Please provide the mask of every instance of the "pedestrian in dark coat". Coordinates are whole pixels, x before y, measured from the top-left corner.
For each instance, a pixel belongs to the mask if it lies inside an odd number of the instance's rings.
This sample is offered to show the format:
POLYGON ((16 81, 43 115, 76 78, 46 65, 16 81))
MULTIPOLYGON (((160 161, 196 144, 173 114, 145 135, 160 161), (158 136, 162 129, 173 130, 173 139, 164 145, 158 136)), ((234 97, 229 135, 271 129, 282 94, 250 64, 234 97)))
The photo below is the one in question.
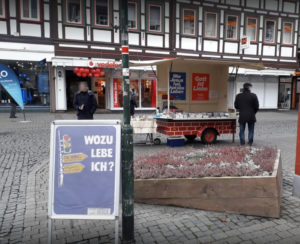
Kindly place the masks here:
POLYGON ((77 113, 78 120, 91 120, 93 119, 93 115, 95 112, 97 108, 97 102, 93 92, 88 90, 88 87, 86 82, 81 82, 79 85, 79 91, 75 94, 74 99, 74 108, 76 109, 77 113))
POLYGON ((130 98, 130 112, 131 116, 134 116, 135 112, 135 107, 137 107, 136 96, 135 91, 133 88, 132 91, 130 98))
POLYGON ((16 113, 17 102, 13 99, 13 97, 9 95, 10 105, 10 118, 17 118, 16 113))
POLYGON ((234 103, 235 107, 239 112, 239 116, 240 134, 239 132, 241 146, 245 144, 245 128, 247 123, 248 125, 248 143, 250 146, 253 144, 254 132, 254 127, 256 120, 256 113, 258 112, 259 108, 259 103, 256 94, 252 93, 251 92, 252 84, 246 82, 243 86, 243 92, 237 95, 234 103))

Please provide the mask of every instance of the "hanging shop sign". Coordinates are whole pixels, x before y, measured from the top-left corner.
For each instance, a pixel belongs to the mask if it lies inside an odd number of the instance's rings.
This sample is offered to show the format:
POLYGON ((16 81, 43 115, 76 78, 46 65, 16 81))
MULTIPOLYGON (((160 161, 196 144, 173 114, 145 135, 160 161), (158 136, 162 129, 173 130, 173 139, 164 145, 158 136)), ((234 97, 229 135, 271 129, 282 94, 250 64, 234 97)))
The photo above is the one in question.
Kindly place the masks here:
POLYGON ((242 36, 240 40, 240 45, 241 49, 244 49, 249 48, 250 44, 250 37, 248 36, 242 36))
POLYGON ((120 68, 120 61, 119 63, 117 62, 98 62, 91 60, 89 60, 88 63, 88 67, 92 68, 96 67, 101 68, 120 68))
POLYGON ((170 72, 170 89, 169 94, 170 92, 170 97, 173 96, 174 100, 185 100, 186 98, 186 73, 176 72, 170 72))
POLYGON ((120 121, 76 121, 53 121, 51 129, 51 137, 49 195, 49 217, 56 219, 114 219, 119 214, 120 166, 120 140, 121 132, 120 121))
POLYGON ((121 107, 119 101, 119 95, 121 91, 120 82, 119 84, 119 79, 115 78, 113 80, 113 100, 114 108, 118 108, 121 107))
POLYGON ((209 82, 210 78, 209 74, 195 73, 193 73, 192 76, 192 100, 195 101, 205 101, 209 100, 209 82))

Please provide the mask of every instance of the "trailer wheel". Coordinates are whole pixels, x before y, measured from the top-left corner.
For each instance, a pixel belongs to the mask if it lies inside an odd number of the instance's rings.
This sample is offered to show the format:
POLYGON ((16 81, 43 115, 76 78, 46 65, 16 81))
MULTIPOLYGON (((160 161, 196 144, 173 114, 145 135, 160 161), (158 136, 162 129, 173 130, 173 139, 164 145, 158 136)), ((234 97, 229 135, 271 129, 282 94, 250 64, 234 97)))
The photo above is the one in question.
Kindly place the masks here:
POLYGON ((215 129, 207 128, 209 129, 205 129, 202 134, 201 137, 202 142, 206 144, 212 144, 216 142, 217 138, 217 131, 215 129))
POLYGON ((194 141, 196 139, 197 135, 184 135, 185 138, 189 141, 194 141))
POLYGON ((159 138, 155 138, 153 142, 155 146, 156 145, 160 145, 161 144, 161 140, 159 138))

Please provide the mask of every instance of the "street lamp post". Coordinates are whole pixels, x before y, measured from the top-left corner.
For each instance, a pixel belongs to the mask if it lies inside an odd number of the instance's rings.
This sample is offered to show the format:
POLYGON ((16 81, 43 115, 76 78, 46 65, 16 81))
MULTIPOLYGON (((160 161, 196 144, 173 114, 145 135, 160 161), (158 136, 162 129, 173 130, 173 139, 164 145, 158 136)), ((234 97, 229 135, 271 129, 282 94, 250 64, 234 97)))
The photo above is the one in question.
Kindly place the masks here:
POLYGON ((123 87, 123 116, 122 139, 122 243, 134 243, 134 183, 133 160, 133 132, 132 128, 130 124, 130 96, 129 61, 128 33, 128 0, 121 0, 121 30, 122 52, 122 65, 123 87))

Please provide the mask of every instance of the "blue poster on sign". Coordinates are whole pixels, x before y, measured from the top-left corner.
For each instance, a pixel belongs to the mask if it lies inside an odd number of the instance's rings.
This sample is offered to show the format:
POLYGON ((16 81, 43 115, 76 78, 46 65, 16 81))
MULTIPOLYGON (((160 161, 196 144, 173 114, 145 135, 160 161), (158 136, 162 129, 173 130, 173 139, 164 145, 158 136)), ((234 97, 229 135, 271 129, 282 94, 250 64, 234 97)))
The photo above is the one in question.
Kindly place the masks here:
POLYGON ((24 105, 21 91, 20 84, 18 78, 13 70, 8 67, 4 65, 0 64, 0 83, 3 87, 10 95, 20 107, 23 111, 24 109, 24 105))
POLYGON ((174 100, 185 100, 186 98, 186 73, 178 72, 170 72, 170 97, 172 96, 174 100))
POLYGON ((54 121, 54 126, 52 130, 53 150, 51 150, 52 160, 50 171, 52 171, 51 182, 51 194, 50 198, 52 203, 50 217, 55 218, 82 219, 113 219, 118 216, 119 192, 120 149, 120 125, 119 121, 112 123, 97 121, 68 121, 54 121))
POLYGON ((39 93, 49 93, 49 77, 48 73, 41 73, 39 74, 38 75, 38 89, 39 93))

